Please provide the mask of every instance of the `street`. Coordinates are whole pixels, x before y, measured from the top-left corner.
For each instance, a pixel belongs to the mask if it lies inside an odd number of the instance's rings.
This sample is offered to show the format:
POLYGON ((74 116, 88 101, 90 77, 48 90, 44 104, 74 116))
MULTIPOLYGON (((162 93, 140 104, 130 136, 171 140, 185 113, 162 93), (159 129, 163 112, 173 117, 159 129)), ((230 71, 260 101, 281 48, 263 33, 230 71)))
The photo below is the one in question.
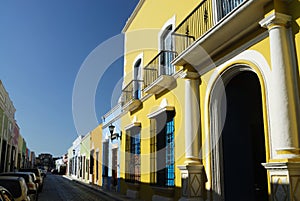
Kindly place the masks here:
POLYGON ((40 192, 38 200, 41 201, 108 201, 112 199, 95 190, 70 180, 60 175, 47 174, 47 176, 44 181, 44 186, 42 192, 40 192))

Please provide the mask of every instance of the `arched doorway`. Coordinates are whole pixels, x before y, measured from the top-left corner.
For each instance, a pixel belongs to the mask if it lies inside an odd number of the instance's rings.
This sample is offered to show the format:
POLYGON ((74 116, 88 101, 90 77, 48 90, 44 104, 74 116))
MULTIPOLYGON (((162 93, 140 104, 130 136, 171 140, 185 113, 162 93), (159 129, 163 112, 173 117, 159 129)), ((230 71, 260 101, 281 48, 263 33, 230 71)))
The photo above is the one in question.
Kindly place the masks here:
POLYGON ((217 132, 220 134, 213 134, 212 139, 216 141, 215 148, 212 153, 213 185, 216 200, 235 201, 264 201, 268 199, 267 172, 261 163, 266 162, 265 139, 263 121, 262 100, 260 83, 256 74, 251 71, 235 71, 222 76, 224 83, 224 90, 216 90, 212 93, 220 93, 212 97, 217 99, 211 102, 217 104, 211 113, 212 127, 218 127, 212 129, 212 132, 217 132), (212 121, 222 121, 223 118, 223 123, 212 121))

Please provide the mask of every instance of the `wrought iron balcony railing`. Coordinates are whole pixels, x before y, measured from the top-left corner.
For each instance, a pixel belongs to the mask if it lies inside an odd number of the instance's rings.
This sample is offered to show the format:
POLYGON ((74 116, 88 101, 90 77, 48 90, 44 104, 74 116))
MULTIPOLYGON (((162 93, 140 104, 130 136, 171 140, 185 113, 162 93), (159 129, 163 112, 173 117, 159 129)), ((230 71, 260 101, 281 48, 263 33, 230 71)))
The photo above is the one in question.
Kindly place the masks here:
POLYGON ((179 54, 182 52, 198 38, 201 36, 210 29, 213 25, 213 20, 211 10, 212 12, 212 0, 204 0, 181 22, 173 32, 173 36, 175 44, 175 51, 179 54))
POLYGON ((171 75, 175 73, 175 68, 172 64, 171 66, 171 62, 177 55, 177 53, 173 51, 164 50, 158 53, 146 66, 144 69, 144 88, 145 88, 152 84, 159 76, 164 75, 171 75))
POLYGON ((176 28, 172 34, 173 38, 175 51, 179 54, 181 53, 196 40, 202 36, 210 29, 214 26, 214 17, 219 21, 222 19, 233 10, 237 7, 243 2, 248 0, 218 0, 216 4, 217 9, 214 9, 213 8, 213 0, 204 0, 176 27, 176 28), (218 10, 215 13, 214 10, 218 10))
POLYGON ((132 81, 128 83, 126 87, 122 90, 124 104, 125 104, 132 100, 139 100, 141 98, 142 94, 141 95, 142 85, 143 81, 141 80, 132 80, 132 81))

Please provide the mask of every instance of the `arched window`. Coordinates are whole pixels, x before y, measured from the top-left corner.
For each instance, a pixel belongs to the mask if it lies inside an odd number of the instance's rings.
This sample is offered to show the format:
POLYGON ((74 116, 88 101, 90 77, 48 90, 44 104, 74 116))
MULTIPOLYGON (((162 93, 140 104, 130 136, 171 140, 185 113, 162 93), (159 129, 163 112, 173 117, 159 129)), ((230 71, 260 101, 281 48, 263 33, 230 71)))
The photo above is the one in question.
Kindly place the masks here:
POLYGON ((171 37, 172 29, 172 25, 169 25, 164 31, 161 36, 161 49, 162 53, 160 59, 160 67, 161 65, 160 71, 160 75, 172 75, 174 72, 174 67, 175 66, 171 65, 171 62, 174 58, 174 54, 172 51, 173 47, 172 46, 172 35, 171 37))

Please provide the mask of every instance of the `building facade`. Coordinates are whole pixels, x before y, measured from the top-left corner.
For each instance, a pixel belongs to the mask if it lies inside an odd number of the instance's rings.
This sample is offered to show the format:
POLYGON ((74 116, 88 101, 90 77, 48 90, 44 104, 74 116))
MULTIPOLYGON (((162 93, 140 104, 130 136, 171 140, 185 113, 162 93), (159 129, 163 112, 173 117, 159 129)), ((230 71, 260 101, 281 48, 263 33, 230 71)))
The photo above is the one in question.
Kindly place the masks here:
POLYGON ((100 124, 92 131, 91 132, 91 143, 90 158, 91 156, 90 163, 90 177, 91 183, 100 186, 102 186, 102 124, 100 124))
POLYGON ((80 174, 79 178, 82 182, 87 183, 91 182, 90 181, 90 158, 91 140, 91 132, 88 132, 82 139, 80 145, 80 154, 79 158, 80 174))
POLYGON ((118 192, 120 191, 120 149, 122 136, 121 125, 120 119, 122 106, 120 102, 107 113, 103 116, 102 139, 102 164, 103 180, 102 184, 103 189, 118 192))
POLYGON ((299 19, 300 6, 298 0, 230 0, 213 0, 193 1, 169 0, 163 1, 153 0, 147 1, 141 0, 123 29, 125 36, 123 99, 121 121, 122 140, 120 147, 120 162, 121 192, 130 197, 148 200, 291 200, 300 197, 298 185, 300 181, 299 116, 299 68, 300 48, 299 19))

